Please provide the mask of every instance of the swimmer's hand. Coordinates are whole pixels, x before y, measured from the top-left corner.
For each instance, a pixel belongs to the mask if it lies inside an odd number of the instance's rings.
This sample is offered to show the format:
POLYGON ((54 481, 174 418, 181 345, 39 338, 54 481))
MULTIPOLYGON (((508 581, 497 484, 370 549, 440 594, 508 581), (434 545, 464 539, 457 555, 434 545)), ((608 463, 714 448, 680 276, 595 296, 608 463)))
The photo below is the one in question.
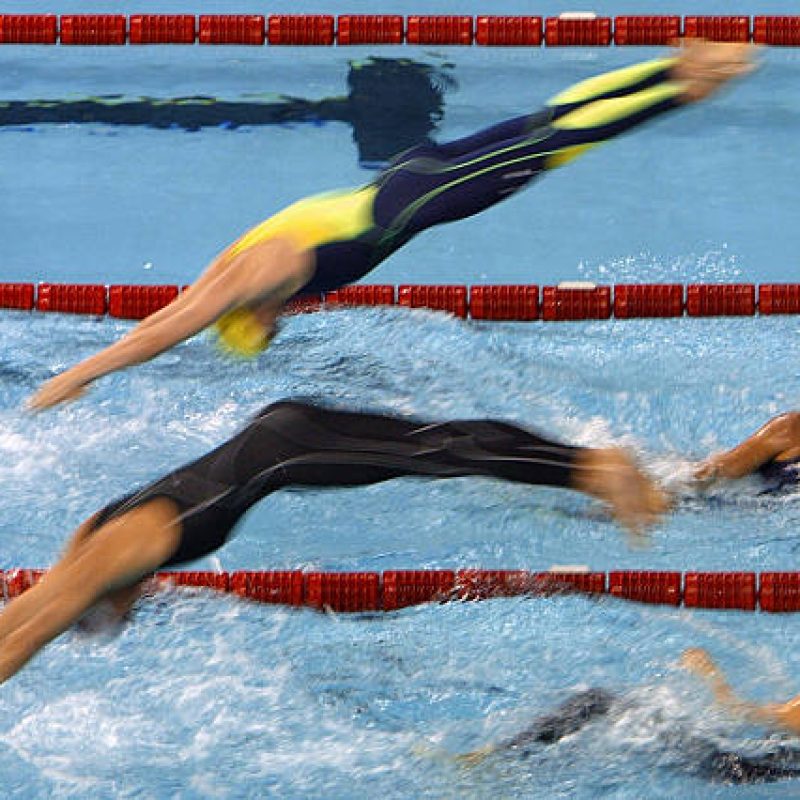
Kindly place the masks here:
POLYGON ((689 648, 682 653, 679 663, 682 668, 698 677, 708 680, 712 680, 719 676, 719 671, 717 666, 707 651, 701 648, 689 648))
POLYGON ((73 370, 68 370, 43 384, 37 392, 28 399, 27 408, 32 411, 41 411, 59 404, 76 400, 86 392, 90 383, 77 378, 73 370))
POLYGON ((685 102, 696 102, 704 99, 718 90, 730 80, 746 75, 756 69, 755 58, 757 47, 747 43, 732 43, 712 42, 699 39, 685 40, 670 74, 684 86, 683 98, 685 102))
POLYGON ((643 535, 647 529, 655 524, 671 505, 670 497, 641 471, 631 457, 621 448, 587 449, 578 458, 575 465, 574 488, 596 497, 606 505, 614 518, 631 536, 629 543, 640 546, 646 543, 643 535))

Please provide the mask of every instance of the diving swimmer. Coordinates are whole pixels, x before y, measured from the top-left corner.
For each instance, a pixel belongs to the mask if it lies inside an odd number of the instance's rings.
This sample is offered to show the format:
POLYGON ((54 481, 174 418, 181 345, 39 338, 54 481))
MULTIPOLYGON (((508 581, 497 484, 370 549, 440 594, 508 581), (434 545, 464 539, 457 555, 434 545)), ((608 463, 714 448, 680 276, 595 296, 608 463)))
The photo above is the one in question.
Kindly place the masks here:
POLYGON ((523 188, 542 173, 562 165, 591 148, 676 107, 704 99, 727 82, 753 69, 750 45, 688 41, 676 56, 646 62, 591 78, 561 92, 541 111, 506 121, 462 139, 444 144, 424 143, 401 154, 370 183, 361 187, 304 198, 257 225, 221 253, 189 289, 166 307, 148 317, 117 342, 45 383, 31 398, 30 407, 40 410, 77 397, 95 380, 114 371, 146 361, 214 324, 222 346, 242 355, 255 355, 266 347, 275 332, 277 318, 287 301, 297 294, 328 291, 359 280, 424 229, 476 215, 523 188))
POLYGON ((9 678, 46 644, 99 605, 112 606, 121 617, 138 595, 141 581, 163 567, 172 567, 201 558, 223 546, 245 511, 271 493, 289 487, 350 487, 372 484, 404 476, 436 478, 479 476, 529 484, 560 487, 585 493, 606 503, 619 524, 636 533, 654 522, 666 508, 665 497, 622 450, 565 446, 508 423, 487 420, 432 422, 325 408, 308 402, 284 401, 267 406, 239 433, 208 454, 107 505, 78 527, 61 559, 33 588, 10 602, 0 617, 0 682, 9 678))
MULTIPOLYGON (((713 783, 734 784, 759 784, 800 778, 800 750, 773 742, 756 754, 746 754, 722 747, 716 742, 687 730, 681 730, 673 726, 659 744, 660 759, 659 766, 670 764, 675 770, 713 783)), ((633 701, 601 688, 592 688, 574 694, 550 711, 534 719, 528 727, 509 738, 474 751, 458 755, 454 759, 464 767, 476 767, 489 758, 501 757, 519 759, 545 756, 547 748, 593 724, 608 720, 611 726, 618 722, 619 717, 634 705, 633 701)), ((699 650, 684 653, 683 665, 694 672, 699 650)), ((762 715, 757 721, 772 727, 784 727, 762 715)))
POLYGON ((706 486, 720 479, 737 479, 752 475, 759 475, 772 491, 800 483, 800 412, 789 412, 773 418, 752 435, 730 450, 711 456, 698 467, 693 475, 700 486, 706 486))

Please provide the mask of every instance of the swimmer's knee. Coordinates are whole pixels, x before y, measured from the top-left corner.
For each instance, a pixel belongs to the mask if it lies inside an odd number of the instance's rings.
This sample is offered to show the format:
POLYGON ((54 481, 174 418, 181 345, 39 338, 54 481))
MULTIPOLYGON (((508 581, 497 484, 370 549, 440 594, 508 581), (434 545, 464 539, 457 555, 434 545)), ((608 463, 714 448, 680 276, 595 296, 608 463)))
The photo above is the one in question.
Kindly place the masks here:
POLYGON ((181 529, 178 519, 179 511, 177 505, 167 497, 156 497, 109 521, 100 527, 83 547, 71 566, 75 571, 74 576, 96 595, 103 595, 110 591, 130 586, 165 563, 179 549, 181 529))

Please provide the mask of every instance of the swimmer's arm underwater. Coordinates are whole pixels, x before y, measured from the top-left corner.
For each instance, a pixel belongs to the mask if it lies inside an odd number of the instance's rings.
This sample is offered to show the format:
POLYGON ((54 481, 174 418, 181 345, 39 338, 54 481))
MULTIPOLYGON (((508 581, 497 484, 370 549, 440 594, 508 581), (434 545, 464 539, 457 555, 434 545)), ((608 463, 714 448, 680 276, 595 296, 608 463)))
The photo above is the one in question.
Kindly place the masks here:
POLYGON ((752 435, 731 450, 712 456, 702 463, 695 472, 695 479, 701 483, 709 483, 717 478, 734 479, 742 478, 755 472, 763 465, 773 460, 790 460, 800 456, 800 413, 792 412, 773 418, 752 435))
POLYGON ((29 408, 40 410, 80 397, 93 381, 105 375, 149 360, 205 329, 232 308, 253 304, 257 314, 263 310, 265 328, 271 329, 282 305, 307 282, 311 269, 308 254, 297 251, 291 244, 281 239, 272 239, 233 255, 227 251, 217 258, 196 282, 172 303, 147 318, 115 343, 45 383, 29 400, 29 408))
POLYGON ((800 735, 800 696, 795 697, 784 703, 774 703, 760 704, 745 700, 736 695, 722 671, 707 652, 700 648, 689 648, 681 656, 681 665, 688 671, 705 681, 719 704, 737 716, 747 721, 785 730, 796 735, 800 735))

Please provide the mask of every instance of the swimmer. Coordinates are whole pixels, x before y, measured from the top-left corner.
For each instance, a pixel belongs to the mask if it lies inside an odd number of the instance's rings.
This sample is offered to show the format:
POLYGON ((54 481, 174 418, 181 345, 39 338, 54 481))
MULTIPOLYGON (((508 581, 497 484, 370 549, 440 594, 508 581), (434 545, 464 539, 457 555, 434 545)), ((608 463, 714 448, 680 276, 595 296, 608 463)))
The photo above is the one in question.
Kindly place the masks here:
POLYGON ((583 492, 606 503, 618 523, 637 533, 654 522, 665 509, 665 497, 620 448, 594 449, 561 445, 511 424, 487 420, 432 423, 396 417, 328 409, 306 402, 284 401, 267 406, 241 432, 205 456, 108 505, 79 526, 62 558, 35 586, 9 604, 0 617, 0 682, 14 674, 40 649, 103 601, 122 615, 136 597, 140 582, 157 570, 200 559, 223 546, 245 511, 271 493, 289 487, 348 487, 366 485, 405 476, 440 478, 482 476, 523 483, 561 487, 583 492))
MULTIPOLYGON (((735 784, 756 784, 796 778, 800 778, 800 750, 771 742, 768 750, 751 755, 720 748, 718 744, 688 731, 673 729, 664 737, 663 750, 675 752, 676 759, 665 758, 664 763, 673 762, 678 770, 714 783, 735 784)), ((528 758, 544 752, 544 748, 557 743, 569 735, 576 734, 588 725, 608 719, 614 724, 620 715, 631 707, 633 702, 601 688, 592 688, 575 694, 568 698, 555 709, 537 718, 521 732, 503 741, 454 757, 457 762, 466 767, 476 767, 489 758, 498 757, 528 758)), ((684 665, 688 667, 694 656, 686 655, 703 651, 688 651, 684 656, 684 665)))
POLYGON ((720 479, 737 479, 756 474, 761 476, 769 485, 769 492, 800 483, 800 412, 789 412, 773 418, 747 439, 728 451, 712 456, 702 463, 694 473, 694 478, 701 487, 705 487, 720 479))
POLYGON ((586 150, 674 108, 703 99, 731 80, 752 70, 752 48, 748 45, 694 41, 690 42, 674 57, 646 62, 589 79, 561 92, 541 111, 504 122, 460 140, 444 144, 424 143, 401 154, 370 183, 357 188, 308 197, 290 206, 251 229, 219 255, 193 285, 168 306, 156 312, 115 343, 45 383, 28 402, 32 409, 43 409, 79 397, 93 381, 105 375, 152 358, 214 324, 222 346, 241 355, 253 356, 265 348, 275 333, 277 320, 285 304, 296 294, 325 292, 356 282, 423 230, 477 214, 520 190, 545 171, 564 165, 586 150))
POLYGON ((782 703, 770 703, 760 704, 744 700, 737 696, 726 679, 722 671, 707 652, 701 648, 689 648, 682 654, 681 664, 685 669, 703 680, 709 687, 717 703, 744 720, 800 736, 800 695, 782 703))

